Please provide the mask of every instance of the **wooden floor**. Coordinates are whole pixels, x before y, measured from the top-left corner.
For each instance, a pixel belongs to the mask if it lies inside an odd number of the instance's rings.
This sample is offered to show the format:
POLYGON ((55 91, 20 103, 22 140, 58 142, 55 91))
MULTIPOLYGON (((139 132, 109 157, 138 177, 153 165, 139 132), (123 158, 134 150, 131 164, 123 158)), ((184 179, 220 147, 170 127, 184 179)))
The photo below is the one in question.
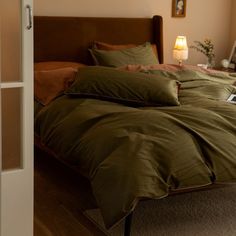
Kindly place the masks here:
POLYGON ((73 171, 68 169, 66 170, 64 166, 54 160, 51 159, 41 152, 37 150, 35 157, 35 170, 34 215, 34 236, 103 236, 107 235, 92 222, 82 213, 84 209, 88 209, 94 207, 95 203, 90 190, 87 180, 79 176, 73 171))

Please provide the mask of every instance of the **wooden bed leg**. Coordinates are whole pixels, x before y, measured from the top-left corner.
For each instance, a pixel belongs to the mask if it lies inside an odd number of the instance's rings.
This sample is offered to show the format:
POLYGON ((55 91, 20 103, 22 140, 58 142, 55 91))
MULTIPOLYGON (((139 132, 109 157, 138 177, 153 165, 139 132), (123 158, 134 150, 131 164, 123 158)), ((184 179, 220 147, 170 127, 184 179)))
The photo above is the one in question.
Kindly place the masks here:
POLYGON ((131 212, 127 217, 126 215, 125 221, 124 236, 130 236, 131 231, 131 227, 132 221, 133 212, 131 212))

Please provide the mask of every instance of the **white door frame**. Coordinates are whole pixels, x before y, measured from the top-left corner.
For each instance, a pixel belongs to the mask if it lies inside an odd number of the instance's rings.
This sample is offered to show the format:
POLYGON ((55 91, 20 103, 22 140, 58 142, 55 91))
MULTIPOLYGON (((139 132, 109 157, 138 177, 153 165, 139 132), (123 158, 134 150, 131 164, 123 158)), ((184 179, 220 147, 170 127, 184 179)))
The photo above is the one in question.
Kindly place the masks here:
MULTIPOLYGON (((22 121, 22 167, 19 169, 3 171, 1 173, 1 207, 0 236, 33 236, 33 154, 33 87, 33 29, 26 29, 29 28, 29 8, 25 7, 28 5, 32 7, 33 0, 21 0, 22 12, 22 78, 22 82, 8 82, 0 83, 2 89, 20 87, 22 88, 22 121)), ((1 145, 0 150, 1 152, 1 145)))

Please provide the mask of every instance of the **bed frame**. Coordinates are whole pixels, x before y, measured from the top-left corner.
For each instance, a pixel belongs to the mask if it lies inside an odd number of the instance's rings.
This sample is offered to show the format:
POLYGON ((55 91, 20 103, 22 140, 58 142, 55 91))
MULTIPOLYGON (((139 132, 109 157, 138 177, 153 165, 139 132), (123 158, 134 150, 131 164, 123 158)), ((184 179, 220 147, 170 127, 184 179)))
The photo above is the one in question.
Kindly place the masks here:
POLYGON ((152 18, 107 18, 85 17, 52 17, 36 16, 34 19, 34 58, 35 62, 50 61, 77 61, 89 65, 93 64, 92 58, 90 56, 88 49, 95 40, 115 44, 126 44, 130 43, 135 44, 141 44, 147 41, 157 45, 158 57, 160 63, 164 63, 163 54, 163 24, 161 16, 155 16, 152 18))
MULTIPOLYGON (((158 57, 160 63, 164 63, 163 52, 163 22, 162 17, 157 15, 150 18, 117 18, 77 17, 57 17, 35 16, 34 19, 34 62, 53 61, 71 61, 83 63, 91 66, 93 63, 92 59, 88 51, 94 41, 99 41, 114 44, 141 44, 147 41, 157 45, 158 57)), ((126 217, 124 235, 129 236, 131 231, 131 224, 133 212, 126 217)), ((189 192, 195 190, 207 189, 215 187, 219 187, 223 186, 214 184, 209 186, 204 187, 173 192, 169 195, 174 195, 177 193, 189 192)))

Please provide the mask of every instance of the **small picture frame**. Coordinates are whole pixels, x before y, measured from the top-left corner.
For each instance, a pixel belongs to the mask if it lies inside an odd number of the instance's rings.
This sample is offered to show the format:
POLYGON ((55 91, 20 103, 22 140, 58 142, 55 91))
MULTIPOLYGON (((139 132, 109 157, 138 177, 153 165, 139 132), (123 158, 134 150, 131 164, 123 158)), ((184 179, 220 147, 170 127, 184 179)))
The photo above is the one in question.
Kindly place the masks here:
POLYGON ((230 54, 229 61, 229 68, 234 69, 236 69, 236 65, 235 67, 236 63, 236 40, 235 40, 230 54))
POLYGON ((185 17, 186 15, 186 0, 172 0, 172 17, 185 17))

